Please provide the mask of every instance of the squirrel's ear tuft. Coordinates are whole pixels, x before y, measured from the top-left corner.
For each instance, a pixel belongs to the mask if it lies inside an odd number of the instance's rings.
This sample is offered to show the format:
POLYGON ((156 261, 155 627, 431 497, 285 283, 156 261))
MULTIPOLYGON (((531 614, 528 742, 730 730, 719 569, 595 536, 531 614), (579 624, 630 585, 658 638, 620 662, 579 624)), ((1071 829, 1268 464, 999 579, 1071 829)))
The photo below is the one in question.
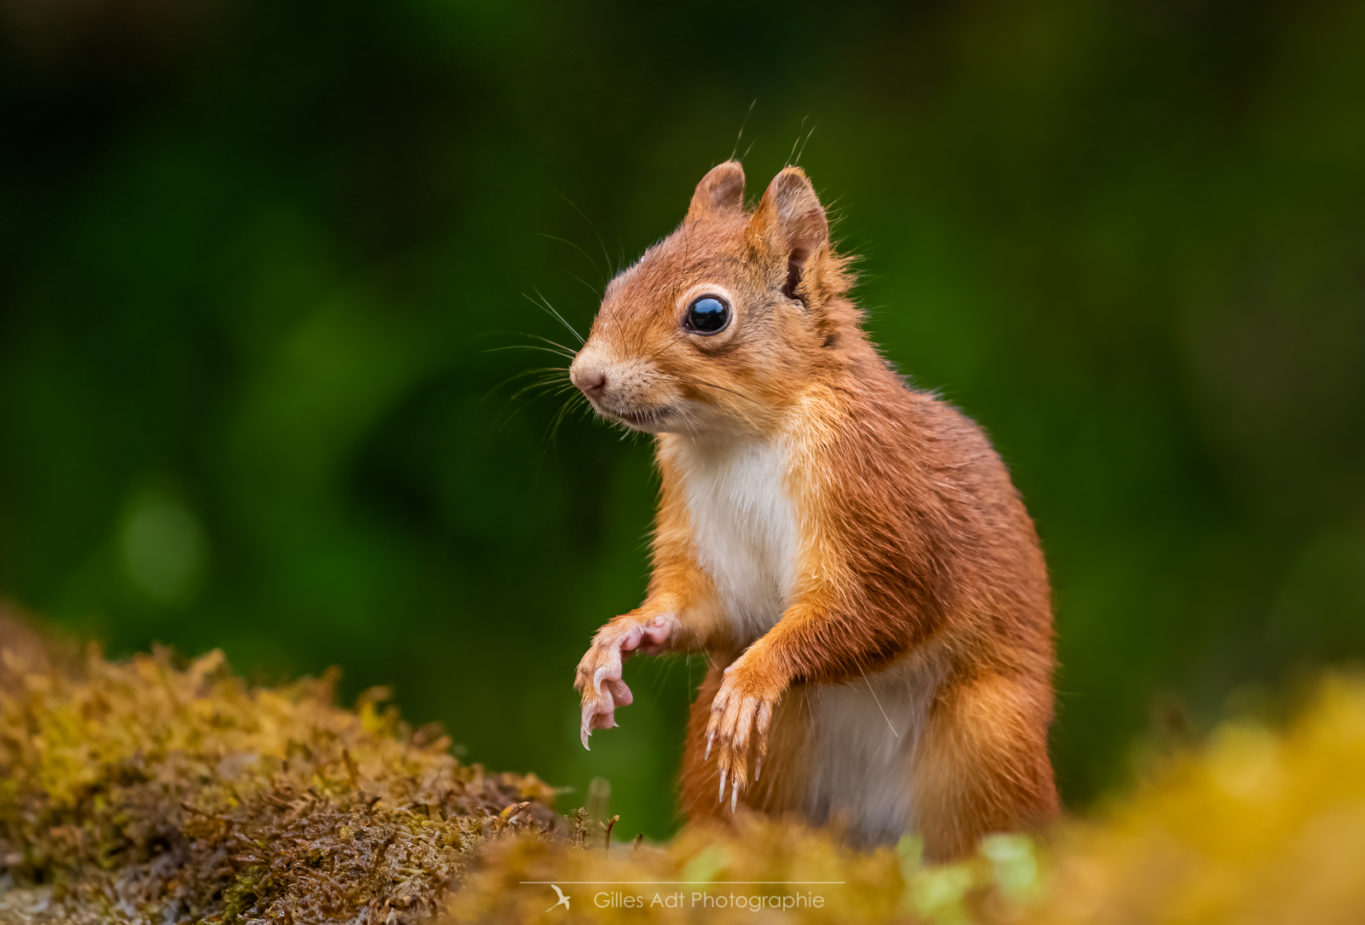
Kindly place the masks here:
POLYGON ((713 167, 700 181, 693 195, 687 215, 689 220, 710 212, 737 210, 742 209, 745 180, 743 169, 738 161, 731 160, 713 167))
POLYGON ((750 223, 750 229, 772 249, 786 257, 788 271, 787 282, 782 291, 790 298, 796 298, 796 291, 809 259, 828 243, 828 225, 824 209, 804 171, 798 167, 787 167, 778 173, 768 186, 750 223))

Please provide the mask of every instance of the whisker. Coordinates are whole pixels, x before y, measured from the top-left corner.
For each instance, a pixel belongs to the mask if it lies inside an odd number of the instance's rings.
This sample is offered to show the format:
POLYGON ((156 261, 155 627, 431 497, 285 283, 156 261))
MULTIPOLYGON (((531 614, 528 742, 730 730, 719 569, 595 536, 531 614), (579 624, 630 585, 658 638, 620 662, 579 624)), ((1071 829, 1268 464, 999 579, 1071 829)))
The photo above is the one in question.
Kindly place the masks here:
POLYGON ((553 446, 556 442, 558 430, 566 417, 581 405, 587 405, 586 399, 575 388, 569 398, 565 400, 552 420, 549 432, 549 443, 553 446))
POLYGON ((729 393, 746 400, 761 408, 767 407, 760 401, 742 393, 734 389, 704 380, 693 378, 683 380, 689 383, 715 389, 729 393))
POLYGON ((572 348, 568 346, 541 335, 532 334, 528 336, 540 341, 545 344, 558 348, 566 352, 572 356, 576 355, 576 351, 572 348))
POLYGON ((540 304, 572 334, 577 340, 579 344, 583 343, 585 338, 565 317, 562 313, 557 310, 543 293, 533 287, 540 304))
POLYGON ((540 369, 524 370, 507 377, 490 388, 481 397, 481 401, 488 401, 494 393, 522 379, 536 377, 530 382, 517 388, 506 400, 510 404, 517 404, 525 395, 541 391, 545 391, 560 385, 566 380, 566 375, 561 369, 540 369))
POLYGON ((572 360, 576 354, 563 349, 533 344, 515 344, 489 348, 481 352, 487 353, 504 352, 518 350, 546 352, 567 359, 572 360))
POLYGON ((560 196, 571 206, 588 225, 596 237, 601 248, 607 265, 608 279, 616 275, 605 242, 595 224, 583 210, 570 198, 562 192, 557 191, 560 196))
POLYGON ((531 401, 518 402, 520 398, 524 393, 540 391, 543 395, 549 389, 555 385, 555 380, 533 383, 516 392, 509 400, 514 406, 512 411, 498 425, 499 430, 507 428, 520 412, 530 405, 531 401))
POLYGON ((584 286, 595 297, 600 299, 603 287, 598 286, 594 286, 584 278, 570 271, 569 275, 584 286))
POLYGON ((517 371, 493 386, 485 393, 484 398, 501 388, 519 379, 530 376, 539 375, 544 378, 557 377, 560 372, 567 374, 567 368, 561 367, 541 367, 517 371))
POLYGON ((523 297, 533 304, 547 312, 569 331, 581 346, 584 342, 584 338, 544 296, 538 289, 534 289, 537 298, 532 298, 529 294, 523 293, 523 297))
POLYGON ((550 423, 547 427, 546 435, 542 439, 542 448, 555 445, 559 425, 566 414, 567 410, 570 406, 570 401, 566 400, 556 411, 552 417, 550 423))
POLYGON ((522 387, 509 398, 509 402, 516 402, 524 395, 541 391, 546 391, 559 384, 561 380, 557 377, 554 377, 530 383, 522 387))
POLYGON ((583 248, 574 242, 561 236, 543 232, 537 232, 538 236, 564 244, 570 247, 576 251, 586 259, 592 267, 594 271, 598 270, 595 258, 591 255, 583 248))

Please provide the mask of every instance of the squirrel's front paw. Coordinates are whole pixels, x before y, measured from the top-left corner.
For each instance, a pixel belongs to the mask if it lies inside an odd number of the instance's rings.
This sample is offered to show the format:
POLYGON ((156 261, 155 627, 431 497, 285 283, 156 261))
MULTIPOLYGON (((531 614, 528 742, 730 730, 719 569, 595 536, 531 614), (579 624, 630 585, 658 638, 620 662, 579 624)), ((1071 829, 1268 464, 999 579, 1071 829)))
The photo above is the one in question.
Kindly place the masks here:
POLYGON ((590 648, 578 665, 574 686, 580 692, 582 700, 581 740, 586 750, 591 730, 616 726, 614 712, 616 707, 629 705, 634 698, 622 677, 623 660, 638 651, 653 655, 662 650, 677 625, 677 619, 670 615, 662 615, 645 622, 623 619, 607 624, 598 631, 590 648))
POLYGON ((715 750, 720 772, 718 801, 724 801, 727 782, 731 785, 730 804, 732 813, 737 809, 738 795, 749 786, 749 759, 751 751, 754 759, 752 780, 757 782, 767 748, 767 739, 774 710, 785 686, 772 672, 764 670, 761 664, 746 653, 728 667, 721 685, 712 703, 707 735, 706 759, 715 750))

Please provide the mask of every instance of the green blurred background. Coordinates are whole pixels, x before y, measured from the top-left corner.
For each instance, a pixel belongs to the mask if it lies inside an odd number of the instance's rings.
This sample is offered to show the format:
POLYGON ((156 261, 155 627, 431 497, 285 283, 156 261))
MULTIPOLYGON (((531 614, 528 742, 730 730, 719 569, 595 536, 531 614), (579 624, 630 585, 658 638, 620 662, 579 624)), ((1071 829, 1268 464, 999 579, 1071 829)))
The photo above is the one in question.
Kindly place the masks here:
POLYGON ((1198 729, 1248 691, 1283 691, 1297 677, 1365 653, 1365 3, 1266 3, 795 5, 462 2, 418 0, 341 4, 64 0, 4 0, 0 222, 0 593, 123 654, 162 640, 189 654, 221 646, 240 670, 265 681, 343 665, 348 693, 388 683, 411 720, 444 722, 469 757, 497 768, 535 770, 580 802, 593 775, 609 777, 624 831, 668 834, 685 707, 700 667, 675 660, 630 665, 638 700, 588 754, 579 747, 572 670, 596 625, 640 599, 654 489, 647 446, 575 417, 548 437, 558 406, 498 385, 545 356, 492 348, 564 333, 524 296, 540 292, 584 329, 608 275, 674 226, 702 172, 739 146, 754 196, 796 148, 837 218, 836 240, 863 257, 860 293, 873 333, 899 367, 962 406, 992 433, 1038 521, 1055 582, 1061 664, 1055 754, 1066 800, 1081 806, 1130 774, 1134 747, 1185 715, 1198 729))

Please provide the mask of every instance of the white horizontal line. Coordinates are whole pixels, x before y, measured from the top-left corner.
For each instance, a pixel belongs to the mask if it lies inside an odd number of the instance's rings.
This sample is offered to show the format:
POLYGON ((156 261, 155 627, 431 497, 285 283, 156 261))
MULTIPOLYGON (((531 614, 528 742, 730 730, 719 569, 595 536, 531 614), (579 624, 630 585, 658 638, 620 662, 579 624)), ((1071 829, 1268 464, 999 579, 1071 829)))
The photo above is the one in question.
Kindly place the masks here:
POLYGON ((713 886, 736 885, 845 885, 847 881, 788 881, 770 880, 676 881, 575 881, 557 880, 555 881, 518 881, 524 885, 638 885, 642 886, 657 885, 704 885, 713 886))

